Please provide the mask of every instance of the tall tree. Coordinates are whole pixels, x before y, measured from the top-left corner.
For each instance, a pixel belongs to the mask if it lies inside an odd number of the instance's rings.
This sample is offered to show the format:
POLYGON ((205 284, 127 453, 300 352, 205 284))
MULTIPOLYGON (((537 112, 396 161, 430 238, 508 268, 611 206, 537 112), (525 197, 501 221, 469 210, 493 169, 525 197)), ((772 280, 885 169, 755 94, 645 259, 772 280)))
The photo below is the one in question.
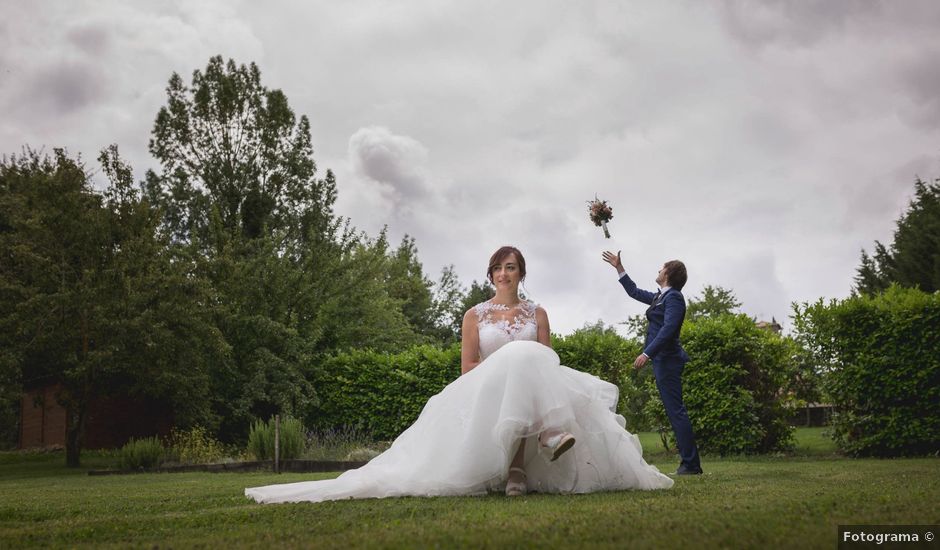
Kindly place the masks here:
POLYGON ((194 71, 191 86, 186 86, 178 74, 173 73, 167 88, 168 103, 157 114, 149 150, 162 163, 163 175, 148 174, 147 190, 167 207, 166 224, 178 240, 188 241, 201 236, 204 244, 222 245, 221 235, 209 236, 212 222, 229 235, 241 234, 249 238, 261 237, 265 227, 303 229, 320 214, 329 219, 336 194, 334 182, 315 179, 316 166, 312 156, 310 125, 306 115, 297 119, 282 91, 268 89, 261 84, 260 71, 255 64, 237 66, 233 60, 224 63, 221 55, 211 58, 204 72, 194 71))
POLYGON ((283 92, 264 87, 257 65, 238 65, 219 56, 210 59, 204 71, 195 70, 189 86, 175 73, 167 86, 167 103, 156 115, 149 151, 161 162, 161 173, 148 172, 144 191, 164 211, 163 230, 173 238, 175 256, 193 266, 198 278, 206 280, 217 296, 210 309, 232 353, 212 369, 214 409, 223 422, 221 437, 231 440, 245 435, 250 419, 280 412, 300 414, 317 398, 304 373, 309 357, 348 344, 355 336, 387 334, 376 330, 363 330, 384 319, 384 301, 373 292, 385 290, 362 279, 369 276, 359 259, 359 236, 332 211, 338 192, 332 171, 317 179, 308 117, 294 115, 283 92), (347 326, 347 314, 357 317, 358 325, 347 326))
POLYGON ((906 287, 917 287, 926 292, 940 291, 940 178, 929 184, 918 178, 915 182, 915 194, 904 214, 897 220, 893 243, 889 247, 876 240, 874 253, 871 257, 864 249, 861 253, 861 262, 855 277, 855 293, 869 295, 881 293, 893 283, 906 287))
POLYGON ((432 315, 438 338, 441 344, 446 345, 459 338, 463 315, 465 311, 464 304, 464 299, 468 291, 461 284, 458 276, 453 265, 448 265, 442 269, 440 277, 434 285, 433 294, 432 315))
POLYGON ((112 179, 105 194, 95 193, 81 163, 57 149, 53 159, 31 151, 0 164, 0 216, 6 228, 0 235, 4 261, 0 267, 3 309, 0 318, 4 331, 5 364, 12 357, 25 383, 60 385, 57 399, 66 409, 66 459, 69 466, 79 466, 88 406, 95 398, 116 391, 155 397, 172 405, 181 422, 205 421, 208 411, 201 398, 207 389, 205 370, 221 345, 200 307, 209 301, 204 289, 183 268, 168 257, 156 230, 160 217, 137 194, 130 182, 130 169, 120 160, 115 146, 101 154, 104 172, 112 179))
POLYGON ((693 320, 708 317, 714 317, 726 314, 734 314, 736 309, 740 307, 741 303, 737 299, 732 290, 718 286, 706 285, 703 289, 700 297, 690 297, 686 314, 688 319, 693 320))
POLYGON ((435 330, 432 293, 433 283, 425 276, 422 265, 418 258, 418 253, 415 238, 405 235, 397 249, 389 252, 386 272, 388 292, 391 297, 401 301, 402 312, 414 331, 429 337, 435 330))

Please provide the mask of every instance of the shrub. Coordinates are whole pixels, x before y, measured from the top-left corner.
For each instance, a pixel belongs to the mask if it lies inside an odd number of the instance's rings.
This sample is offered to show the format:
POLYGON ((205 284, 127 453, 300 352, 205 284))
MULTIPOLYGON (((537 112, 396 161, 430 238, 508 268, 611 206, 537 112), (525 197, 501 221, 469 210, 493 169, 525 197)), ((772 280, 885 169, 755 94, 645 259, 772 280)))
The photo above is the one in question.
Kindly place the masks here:
POLYGON ((427 345, 418 345, 395 355, 365 350, 355 350, 344 352, 325 358, 311 374, 320 400, 313 413, 307 417, 313 427, 320 432, 354 429, 379 439, 392 439, 415 421, 429 398, 439 392, 460 375, 460 345, 456 344, 443 349, 427 345))
MULTIPOLYGON (((428 400, 460 376, 460 347, 458 343, 442 349, 426 345, 416 346, 397 354, 380 353, 366 350, 356 350, 340 353, 323 360, 312 373, 320 402, 307 420, 319 433, 354 431, 378 439, 392 439, 415 421, 428 400)), ((645 428, 650 424, 643 415, 643 405, 649 397, 641 381, 649 374, 634 371, 630 365, 640 350, 639 344, 621 337, 611 328, 596 325, 586 327, 567 337, 554 337, 553 344, 563 364, 572 368, 593 374, 620 387, 619 412, 625 416, 632 432, 645 428)))
POLYGON ((171 432, 167 454, 179 462, 185 464, 200 464, 218 462, 225 456, 225 449, 221 443, 209 435, 205 428, 196 426, 185 431, 174 428, 171 432))
POLYGON ((158 437, 148 437, 150 438, 132 439, 122 447, 120 454, 120 467, 123 469, 134 469, 150 468, 158 466, 162 463, 164 456, 164 448, 158 437))
POLYGON ((832 436, 841 450, 852 455, 869 456, 900 456, 940 452, 940 293, 929 294, 918 290, 893 286, 884 293, 870 297, 853 297, 845 300, 805 304, 794 308, 795 327, 810 344, 819 364, 824 371, 823 390, 835 409, 832 419, 832 436))
POLYGON ((306 447, 305 458, 316 460, 349 460, 350 455, 359 449, 370 449, 380 452, 389 446, 389 442, 374 442, 370 434, 352 427, 344 427, 339 429, 332 429, 320 432, 308 431, 306 447))
MULTIPOLYGON (((279 459, 291 459, 298 458, 303 454, 305 445, 305 430, 300 420, 286 415, 280 422, 279 459)), ((259 460, 269 460, 274 458, 275 442, 275 420, 272 416, 267 423, 260 421, 253 423, 250 430, 248 442, 248 452, 259 460)))
MULTIPOLYGON (((789 412, 785 407, 786 394, 782 391, 792 370, 793 342, 774 333, 758 328, 753 320, 744 315, 722 315, 685 322, 681 340, 691 359, 683 372, 683 400, 687 408, 701 453, 734 454, 751 454, 788 449, 792 444, 792 430, 787 421, 789 412)), ((645 408, 674 447, 674 437, 652 377, 647 383, 652 396, 645 408)))
POLYGON ((380 451, 366 447, 362 447, 353 450, 345 456, 345 461, 368 462, 380 454, 380 451))

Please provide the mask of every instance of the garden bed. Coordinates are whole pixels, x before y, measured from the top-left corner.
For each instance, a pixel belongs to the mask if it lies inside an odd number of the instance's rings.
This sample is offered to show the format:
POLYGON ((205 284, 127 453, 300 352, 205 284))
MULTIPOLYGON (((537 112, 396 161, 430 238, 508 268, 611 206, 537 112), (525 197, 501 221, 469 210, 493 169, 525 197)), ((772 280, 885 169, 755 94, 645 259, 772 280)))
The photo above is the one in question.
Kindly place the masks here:
MULTIPOLYGON (((220 472, 231 472, 269 470, 274 470, 274 461, 269 460, 265 461, 236 462, 211 464, 197 464, 165 466, 154 468, 127 469, 121 470, 115 469, 89 470, 88 475, 93 476, 150 473, 220 472)), ((336 472, 359 468, 367 463, 364 461, 331 461, 293 459, 280 461, 280 471, 285 472, 336 472)))

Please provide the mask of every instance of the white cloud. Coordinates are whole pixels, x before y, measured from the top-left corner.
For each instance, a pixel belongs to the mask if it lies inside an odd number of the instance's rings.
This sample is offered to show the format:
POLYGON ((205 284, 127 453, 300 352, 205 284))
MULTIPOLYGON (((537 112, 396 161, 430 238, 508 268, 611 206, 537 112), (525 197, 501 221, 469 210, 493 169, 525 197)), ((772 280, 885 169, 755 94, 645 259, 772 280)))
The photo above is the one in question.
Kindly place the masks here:
POLYGON ((689 295, 712 283, 735 289, 749 314, 786 320, 790 301, 848 295, 860 249, 891 238, 893 223, 908 201, 914 177, 940 177, 939 7, 931 1, 845 3, 796 1, 703 3, 426 1, 406 4, 381 2, 166 3, 146 6, 116 2, 15 4, 0 23, 0 108, 0 150, 16 153, 22 144, 65 146, 92 159, 103 145, 116 141, 139 172, 154 163, 147 152, 149 133, 171 71, 187 77, 215 54, 260 64, 264 84, 284 90, 296 113, 310 116, 318 166, 335 170, 339 184, 338 210, 372 234, 388 223, 391 239, 415 235, 425 269, 432 275, 452 262, 465 282, 482 278, 489 255, 501 244, 517 244, 531 265, 527 288, 548 309, 555 331, 566 332, 600 318, 612 324, 644 309, 626 298, 599 252, 620 248, 635 280, 648 287, 664 259, 680 258, 690 267, 689 295), (609 242, 587 221, 586 202, 596 194, 615 207, 609 242))

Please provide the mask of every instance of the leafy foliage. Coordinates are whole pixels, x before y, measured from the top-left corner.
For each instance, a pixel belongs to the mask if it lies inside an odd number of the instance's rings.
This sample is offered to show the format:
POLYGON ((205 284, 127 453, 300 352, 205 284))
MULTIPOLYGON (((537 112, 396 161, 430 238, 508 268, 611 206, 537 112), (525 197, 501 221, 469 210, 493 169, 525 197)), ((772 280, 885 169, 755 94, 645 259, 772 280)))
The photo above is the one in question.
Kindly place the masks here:
POLYGON ((167 456, 172 456, 174 460, 183 464, 202 464, 218 462, 225 456, 225 449, 221 443, 210 435, 203 426, 195 426, 187 430, 175 428, 171 430, 167 452, 167 456))
MULTIPOLYGON (((792 429, 787 423, 786 394, 782 391, 792 371, 793 342, 769 331, 759 329, 747 315, 722 315, 684 324, 682 335, 683 346, 692 358, 683 372, 683 396, 701 453, 752 454, 786 449, 791 445, 792 429)), ((653 379, 648 382, 652 396, 646 407, 647 414, 655 419, 670 441, 675 442, 653 379)))
POLYGON ((414 240, 406 237, 399 248, 390 251, 384 231, 374 240, 358 233, 333 212, 338 186, 331 171, 317 179, 308 118, 295 116, 283 92, 264 87, 257 65, 239 65, 214 56, 203 71, 195 71, 190 86, 174 73, 167 88, 167 102, 156 117, 149 149, 162 165, 161 173, 148 172, 144 189, 163 214, 161 229, 173 238, 172 254, 215 291, 210 309, 230 352, 211 369, 211 404, 223 440, 244 440, 251 418, 265 418, 277 413, 305 416, 317 402, 317 392, 303 372, 309 358, 344 348, 396 349, 430 339, 436 329, 430 281, 424 276, 414 240))
POLYGON ((157 467, 163 462, 165 454, 165 450, 159 438, 155 437, 148 437, 150 438, 132 439, 121 448, 120 455, 120 468, 125 469, 136 470, 157 467))
POLYGON ((309 120, 304 116, 297 119, 282 91, 268 89, 261 84, 260 69, 254 64, 237 66, 233 60, 224 63, 221 55, 211 58, 205 70, 193 72, 192 85, 187 87, 179 75, 173 73, 167 88, 167 105, 161 108, 155 120, 149 151, 163 164, 163 175, 148 174, 148 191, 167 206, 165 221, 176 239, 186 242, 218 243, 218 233, 240 234, 250 239, 261 236, 267 229, 290 229, 299 233, 317 221, 317 216, 335 197, 335 188, 326 181, 319 182, 313 179, 316 169, 312 154, 309 120))
POLYGON ((431 314, 434 328, 432 335, 433 339, 446 346, 460 339, 460 327, 465 310, 463 306, 464 300, 468 293, 461 284, 458 276, 453 265, 443 267, 438 281, 434 284, 431 314))
MULTIPOLYGON (((460 345, 456 344, 443 349, 425 345, 419 345, 395 354, 388 354, 365 350, 352 350, 329 357, 311 371, 321 397, 320 403, 308 418, 308 424, 320 432, 352 429, 378 439, 392 439, 413 423, 428 400, 460 375, 460 345)), ((591 373, 620 387, 619 412, 624 415, 633 431, 640 429, 648 423, 642 413, 642 408, 649 396, 643 391, 642 381, 648 374, 634 371, 630 366, 639 349, 639 344, 623 339, 611 328, 599 324, 586 327, 565 338, 554 337, 553 346, 566 366, 591 373)))
POLYGON ((940 295, 893 285, 880 295, 852 297, 842 301, 818 302, 795 307, 794 318, 796 328, 810 346, 819 363, 827 370, 823 382, 825 394, 836 409, 832 422, 832 435, 842 451, 855 455, 892 456, 934 453, 940 450, 940 295))
POLYGON ((344 426, 339 428, 308 432, 304 458, 314 460, 357 460, 359 459, 348 458, 359 450, 366 449, 374 451, 386 449, 391 442, 377 443, 370 434, 353 426, 344 426))
POLYGON ((861 260, 855 279, 855 292, 868 295, 884 291, 893 283, 906 287, 916 287, 926 292, 940 291, 940 178, 929 184, 918 178, 915 182, 915 195, 906 211, 897 222, 893 243, 888 247, 876 240, 873 257, 862 249, 861 260))
POLYGON ((0 233, 0 248, 5 256, 0 264, 0 320, 4 371, 28 385, 59 383, 64 387, 58 398, 67 411, 66 443, 68 464, 78 466, 88 405, 93 396, 119 392, 154 397, 172 405, 181 423, 207 419, 208 367, 225 349, 204 308, 209 301, 207 289, 186 267, 166 254, 166 241, 157 233, 158 215, 132 188, 129 168, 121 161, 114 145, 99 157, 110 182, 103 194, 94 191, 80 161, 69 158, 64 151, 56 150, 52 159, 31 151, 0 163, 0 216, 6 229, 0 233))
POLYGON ((258 421, 252 424, 248 440, 248 452, 253 455, 259 460, 270 460, 274 458, 275 450, 275 437, 279 431, 278 453, 280 459, 291 459, 298 458, 304 453, 306 440, 304 426, 300 420, 287 415, 280 421, 277 431, 274 416, 266 422, 258 421))
POLYGON ((741 305, 732 291, 719 286, 706 285, 703 289, 701 297, 693 297, 689 299, 686 314, 686 318, 692 321, 708 317, 715 317, 721 315, 733 314, 741 305))
POLYGON ((351 350, 328 357, 313 371, 314 383, 322 397, 318 406, 307 419, 309 424, 320 432, 345 427, 358 429, 381 439, 393 438, 415 421, 429 398, 440 391, 460 375, 460 347, 456 344, 444 349, 426 345, 419 345, 395 354, 389 354, 366 350, 351 350))

